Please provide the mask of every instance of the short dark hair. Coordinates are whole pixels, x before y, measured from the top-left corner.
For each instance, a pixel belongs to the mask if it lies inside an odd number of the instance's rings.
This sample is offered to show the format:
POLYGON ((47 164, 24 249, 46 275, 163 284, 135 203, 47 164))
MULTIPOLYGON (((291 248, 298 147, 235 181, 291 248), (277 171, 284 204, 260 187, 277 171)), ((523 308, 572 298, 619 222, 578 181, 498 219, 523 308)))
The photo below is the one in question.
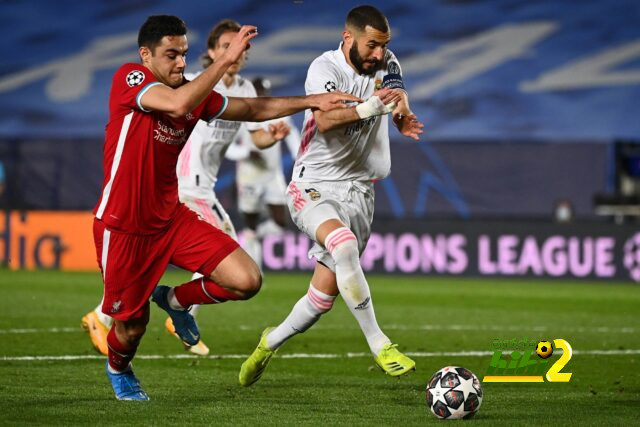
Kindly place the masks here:
POLYGON ((375 7, 368 5, 363 5, 351 9, 348 14, 346 20, 346 25, 354 27, 358 30, 363 31, 367 25, 373 27, 373 28, 382 32, 389 32, 389 24, 387 19, 383 13, 375 7))
MULTIPOLYGON (((241 25, 237 21, 230 19, 223 19, 216 24, 211 30, 208 37, 207 42, 207 49, 213 49, 217 46, 219 38, 223 34, 227 32, 240 32, 241 25)), ((202 61, 205 68, 209 66, 214 62, 209 56, 206 51, 202 57, 202 61)))
POLYGON ((166 15, 155 15, 153 16, 149 16, 145 22, 141 27, 138 34, 138 47, 146 47, 153 51, 157 45, 161 42, 162 38, 166 36, 182 36, 187 34, 187 28, 185 22, 176 16, 166 15))

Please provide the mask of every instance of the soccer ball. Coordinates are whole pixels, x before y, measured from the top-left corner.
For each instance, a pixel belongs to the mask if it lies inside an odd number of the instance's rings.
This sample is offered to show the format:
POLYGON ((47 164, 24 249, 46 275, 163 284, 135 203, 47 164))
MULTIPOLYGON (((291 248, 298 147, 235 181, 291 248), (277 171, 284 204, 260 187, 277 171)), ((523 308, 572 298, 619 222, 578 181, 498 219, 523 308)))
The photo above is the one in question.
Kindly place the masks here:
POLYGON ((465 368, 461 367, 450 366, 441 369, 432 376, 427 386, 426 393, 427 404, 432 413, 437 417, 443 419, 454 419, 469 418, 473 417, 480 407, 483 399, 483 389, 477 377, 472 372, 465 368))
POLYGON ((536 349, 536 353, 540 358, 545 359, 546 359, 551 356, 553 352, 553 348, 550 342, 548 341, 541 341, 537 344, 536 349))

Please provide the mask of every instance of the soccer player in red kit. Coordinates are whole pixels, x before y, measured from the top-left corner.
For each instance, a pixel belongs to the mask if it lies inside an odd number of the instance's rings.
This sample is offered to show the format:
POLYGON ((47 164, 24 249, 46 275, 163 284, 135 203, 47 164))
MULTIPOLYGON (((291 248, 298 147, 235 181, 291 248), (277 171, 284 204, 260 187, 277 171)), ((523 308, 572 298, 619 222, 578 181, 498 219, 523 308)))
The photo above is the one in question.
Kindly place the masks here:
POLYGON ((98 260, 104 284, 103 312, 115 319, 107 337, 108 350, 107 373, 117 398, 121 400, 149 400, 131 368, 131 362, 148 323, 150 296, 172 319, 177 333, 186 344, 193 345, 199 341, 199 330, 188 309, 193 304, 211 304, 251 298, 261 287, 260 270, 249 256, 226 234, 200 218, 178 200, 176 166, 178 155, 198 120, 222 119, 244 121, 262 121, 289 115, 308 108, 326 110, 344 107, 344 101, 361 101, 353 96, 335 92, 303 97, 265 98, 227 98, 212 90, 229 65, 237 61, 257 34, 255 26, 243 26, 233 39, 225 54, 190 83, 183 77, 188 46, 184 21, 174 16, 150 16, 140 29, 138 39, 141 64, 126 63, 114 73, 109 103, 110 114, 104 147, 104 178, 101 196, 94 211, 95 216, 93 230, 98 260), (193 272, 199 272, 203 277, 173 288, 157 284, 169 263, 193 272))

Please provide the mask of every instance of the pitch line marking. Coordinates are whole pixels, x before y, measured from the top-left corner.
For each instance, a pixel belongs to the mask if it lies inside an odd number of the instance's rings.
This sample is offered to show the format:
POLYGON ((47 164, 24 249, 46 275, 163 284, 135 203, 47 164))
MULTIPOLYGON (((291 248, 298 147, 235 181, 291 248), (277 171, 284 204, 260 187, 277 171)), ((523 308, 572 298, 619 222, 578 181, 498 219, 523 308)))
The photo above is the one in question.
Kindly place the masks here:
MULTIPOLYGON (((447 330, 456 331, 484 331, 507 332, 526 332, 530 331, 535 332, 572 333, 617 333, 632 334, 636 333, 637 329, 632 327, 611 328, 607 327, 572 327, 566 328, 562 327, 534 326, 510 326, 488 325, 422 325, 410 326, 395 324, 383 325, 384 330, 405 330, 410 331, 414 330, 435 331, 447 330)), ((51 328, 18 328, 0 329, 0 335, 5 334, 55 333, 73 333, 82 331, 81 327, 53 327, 51 328)), ((249 331, 255 330, 258 328, 248 325, 237 325, 238 330, 249 331)), ((317 325, 315 329, 333 330, 339 328, 327 325, 317 325)), ((161 328, 154 327, 148 329, 149 332, 160 330, 161 328)), ((345 329, 341 325, 339 329, 345 329)), ((354 327, 348 329, 358 329, 354 327)))
MULTIPOLYGON (((46 361, 66 361, 89 360, 103 360, 107 357, 99 355, 48 355, 43 356, 1 356, 0 361, 15 362, 46 361)), ((352 358, 360 358, 373 357, 369 352, 358 352, 356 353, 345 353, 341 354, 331 353, 301 353, 281 354, 277 358, 288 359, 329 359, 352 358)), ((249 355, 247 354, 229 354, 211 355, 204 357, 186 354, 166 355, 150 355, 138 354, 135 359, 148 360, 183 359, 246 359, 249 355)), ((493 351, 461 351, 459 352, 405 352, 406 355, 414 357, 485 357, 493 355, 493 351)), ((628 349, 626 350, 593 350, 573 351, 573 355, 603 355, 607 356, 626 355, 640 355, 640 349, 628 349)))

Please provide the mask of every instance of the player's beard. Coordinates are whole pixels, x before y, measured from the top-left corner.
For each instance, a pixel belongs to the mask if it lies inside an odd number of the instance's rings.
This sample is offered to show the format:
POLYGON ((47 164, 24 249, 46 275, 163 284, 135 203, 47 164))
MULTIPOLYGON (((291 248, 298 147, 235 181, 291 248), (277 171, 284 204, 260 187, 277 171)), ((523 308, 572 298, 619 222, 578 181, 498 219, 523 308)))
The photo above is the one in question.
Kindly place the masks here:
POLYGON ((359 74, 362 74, 372 76, 380 69, 382 65, 381 61, 375 60, 369 60, 365 61, 360 55, 358 50, 358 46, 355 40, 349 52, 349 58, 351 62, 357 70, 359 74), (369 63, 374 65, 368 69, 363 68, 365 63, 369 63))

